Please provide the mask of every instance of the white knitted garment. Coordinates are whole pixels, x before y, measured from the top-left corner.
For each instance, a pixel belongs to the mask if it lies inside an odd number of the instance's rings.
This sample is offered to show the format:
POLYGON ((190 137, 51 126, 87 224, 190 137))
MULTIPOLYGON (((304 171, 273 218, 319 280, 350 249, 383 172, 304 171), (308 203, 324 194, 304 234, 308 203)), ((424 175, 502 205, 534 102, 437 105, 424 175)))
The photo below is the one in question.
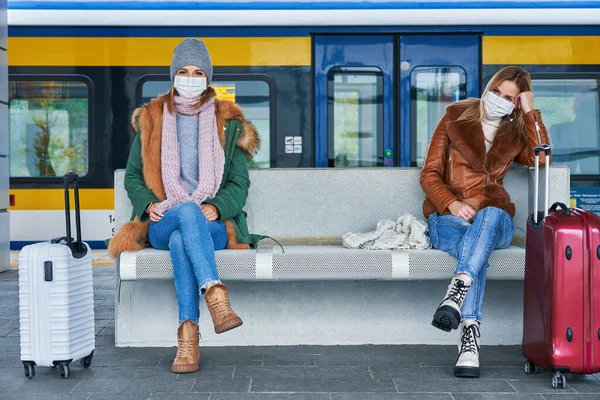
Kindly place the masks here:
POLYGON ((385 250, 390 250, 394 249, 399 250, 415 249, 420 250, 431 248, 431 244, 428 234, 428 226, 426 222, 413 216, 411 213, 405 213, 395 221, 385 219, 378 221, 377 227, 374 231, 363 233, 354 233, 350 232, 342 235, 343 246, 352 249, 385 250))

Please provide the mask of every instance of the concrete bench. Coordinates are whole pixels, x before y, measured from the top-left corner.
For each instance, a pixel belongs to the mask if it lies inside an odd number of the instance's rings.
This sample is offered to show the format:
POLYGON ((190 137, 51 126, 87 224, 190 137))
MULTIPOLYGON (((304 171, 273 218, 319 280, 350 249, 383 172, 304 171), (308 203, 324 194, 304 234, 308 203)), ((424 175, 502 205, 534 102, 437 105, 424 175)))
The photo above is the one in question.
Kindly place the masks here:
MULTIPOLYGON (((252 183, 246 209, 251 232, 267 234, 279 240, 285 247, 285 252, 266 238, 256 251, 217 251, 217 263, 221 279, 229 286, 232 305, 246 323, 242 327, 222 335, 214 335, 206 306, 201 302, 201 330, 204 344, 219 345, 352 344, 377 343, 455 343, 455 337, 438 332, 429 325, 432 313, 441 297, 456 265, 455 259, 438 250, 380 251, 352 250, 341 247, 341 236, 347 232, 372 231, 380 218, 396 219, 406 211, 422 219, 421 207, 424 196, 418 184, 420 168, 371 168, 365 169, 291 169, 251 170, 250 175, 252 183)), ((117 261, 116 346, 171 346, 176 344, 177 310, 171 262, 167 251, 148 249, 138 252, 125 252, 117 261)), ((505 185, 516 205, 515 239, 511 248, 493 252, 487 279, 501 281, 496 285, 488 284, 485 307, 492 310, 489 327, 494 327, 495 343, 517 343, 522 332, 506 332, 521 323, 512 313, 520 313, 524 259, 525 221, 533 206, 533 170, 516 166, 508 174, 505 185)), ((569 202, 569 173, 567 167, 553 166, 551 172, 550 201, 569 202)), ((131 206, 123 186, 124 170, 115 171, 115 211, 117 228, 130 218, 131 206)))

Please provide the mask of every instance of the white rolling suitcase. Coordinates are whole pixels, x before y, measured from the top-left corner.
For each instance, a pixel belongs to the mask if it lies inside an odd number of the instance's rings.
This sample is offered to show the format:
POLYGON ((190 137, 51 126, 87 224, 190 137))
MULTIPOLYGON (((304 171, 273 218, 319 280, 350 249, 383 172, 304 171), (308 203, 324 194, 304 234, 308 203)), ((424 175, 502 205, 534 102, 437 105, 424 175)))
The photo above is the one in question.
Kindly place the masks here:
POLYGON ((84 368, 90 365, 95 347, 92 259, 90 247, 81 240, 81 229, 78 184, 78 176, 72 172, 64 176, 67 237, 23 247, 19 255, 19 299, 21 356, 26 375, 30 380, 35 374, 35 366, 58 367, 61 376, 65 379, 69 377, 69 364, 74 360, 79 360, 84 368), (72 242, 70 225, 69 184, 70 179, 74 181, 75 206, 77 241, 72 242))

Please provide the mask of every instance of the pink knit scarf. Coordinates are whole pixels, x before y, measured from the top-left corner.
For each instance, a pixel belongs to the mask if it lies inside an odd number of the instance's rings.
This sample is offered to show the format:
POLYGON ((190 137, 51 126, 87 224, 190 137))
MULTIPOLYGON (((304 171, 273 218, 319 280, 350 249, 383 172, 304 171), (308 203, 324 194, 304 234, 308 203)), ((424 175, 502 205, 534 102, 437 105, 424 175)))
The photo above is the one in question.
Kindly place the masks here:
POLYGON ((164 106, 162 129, 161 152, 162 179, 167 199, 157 205, 157 212, 162 215, 170 208, 183 202, 192 201, 200 206, 203 201, 214 198, 221 184, 225 161, 224 152, 219 139, 215 110, 215 97, 211 98, 199 108, 192 107, 200 100, 196 99, 188 99, 178 96, 174 96, 175 107, 178 113, 192 115, 199 113, 199 134, 198 139, 199 173, 198 186, 190 195, 185 184, 181 178, 181 172, 179 148, 177 137, 177 127, 176 114, 169 111, 166 102, 164 106))

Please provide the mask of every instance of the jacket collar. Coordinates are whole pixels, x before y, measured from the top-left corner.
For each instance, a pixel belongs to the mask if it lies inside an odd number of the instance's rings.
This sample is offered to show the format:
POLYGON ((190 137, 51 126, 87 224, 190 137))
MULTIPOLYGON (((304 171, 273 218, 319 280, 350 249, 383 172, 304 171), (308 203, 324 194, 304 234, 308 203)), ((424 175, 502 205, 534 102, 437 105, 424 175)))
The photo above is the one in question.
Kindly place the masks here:
POLYGON ((472 123, 464 121, 458 121, 459 116, 465 111, 466 107, 460 103, 456 103, 449 107, 447 111, 450 120, 446 123, 447 134, 452 144, 461 155, 469 164, 473 170, 484 173, 491 172, 504 167, 513 161, 516 156, 520 153, 526 143, 524 141, 524 136, 515 130, 514 125, 506 118, 501 122, 489 152, 486 154, 486 149, 483 129, 480 122, 472 123))

